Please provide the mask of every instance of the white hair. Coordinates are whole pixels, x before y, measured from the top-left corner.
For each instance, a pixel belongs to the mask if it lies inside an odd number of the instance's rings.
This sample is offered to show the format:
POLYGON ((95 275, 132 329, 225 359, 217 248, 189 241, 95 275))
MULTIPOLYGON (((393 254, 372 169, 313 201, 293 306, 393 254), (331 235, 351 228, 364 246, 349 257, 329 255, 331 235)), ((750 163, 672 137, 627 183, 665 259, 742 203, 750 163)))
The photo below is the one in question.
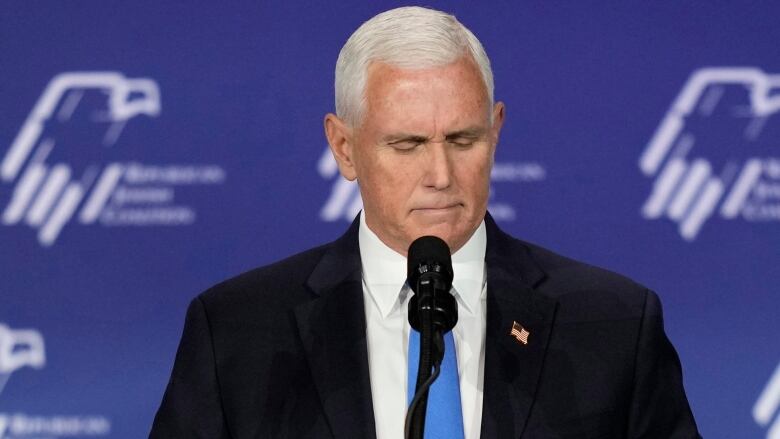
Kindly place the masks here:
POLYGON ((470 56, 479 68, 487 92, 490 112, 493 106, 493 78, 490 62, 480 41, 452 15, 436 10, 414 6, 397 8, 379 14, 362 24, 350 37, 341 50, 336 64, 335 79, 335 99, 337 116, 353 127, 361 124, 366 106, 365 90, 370 63, 380 62, 404 69, 422 69, 447 65, 465 56, 470 56))

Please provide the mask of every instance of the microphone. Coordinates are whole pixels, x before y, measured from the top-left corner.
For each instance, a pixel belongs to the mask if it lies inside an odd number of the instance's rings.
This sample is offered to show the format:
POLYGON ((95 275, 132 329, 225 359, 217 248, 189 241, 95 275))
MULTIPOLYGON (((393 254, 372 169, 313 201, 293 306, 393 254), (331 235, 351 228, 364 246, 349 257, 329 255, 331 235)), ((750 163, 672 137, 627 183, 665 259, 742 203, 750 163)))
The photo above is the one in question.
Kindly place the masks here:
POLYGON ((412 328, 418 331, 422 331, 421 317, 423 313, 429 313, 433 324, 443 334, 452 329, 458 321, 457 303, 454 297, 450 293, 453 277, 453 273, 450 250, 446 242, 435 236, 424 236, 417 239, 410 245, 407 255, 407 281, 414 294, 410 301, 408 315, 409 321, 412 328))
POLYGON ((424 236, 411 243, 407 255, 407 282, 414 293, 409 302, 408 316, 411 327, 420 333, 419 367, 416 381, 415 392, 406 415, 404 434, 405 439, 423 439, 429 387, 439 375, 441 363, 444 356, 444 334, 454 328, 458 318, 456 299, 450 293, 453 277, 453 271, 449 246, 441 239, 434 236, 424 236))

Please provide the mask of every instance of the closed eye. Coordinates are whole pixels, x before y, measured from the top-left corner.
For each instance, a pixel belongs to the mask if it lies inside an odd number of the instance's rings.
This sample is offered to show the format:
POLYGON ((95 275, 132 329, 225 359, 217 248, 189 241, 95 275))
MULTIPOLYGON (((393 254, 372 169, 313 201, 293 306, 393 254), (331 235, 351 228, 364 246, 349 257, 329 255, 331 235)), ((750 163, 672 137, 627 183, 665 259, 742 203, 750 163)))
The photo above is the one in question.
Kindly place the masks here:
POLYGON ((451 138, 447 138, 447 142, 453 145, 460 147, 469 147, 474 146, 472 145, 480 139, 478 137, 464 136, 458 136, 451 138))
POLYGON ((487 133, 487 130, 483 127, 471 127, 468 128, 452 132, 446 134, 445 139, 448 143, 462 149, 467 149, 471 147, 476 143, 484 140, 487 133))
POLYGON ((398 150, 404 151, 411 150, 423 143, 427 142, 427 139, 422 137, 408 137, 388 142, 388 145, 398 150))

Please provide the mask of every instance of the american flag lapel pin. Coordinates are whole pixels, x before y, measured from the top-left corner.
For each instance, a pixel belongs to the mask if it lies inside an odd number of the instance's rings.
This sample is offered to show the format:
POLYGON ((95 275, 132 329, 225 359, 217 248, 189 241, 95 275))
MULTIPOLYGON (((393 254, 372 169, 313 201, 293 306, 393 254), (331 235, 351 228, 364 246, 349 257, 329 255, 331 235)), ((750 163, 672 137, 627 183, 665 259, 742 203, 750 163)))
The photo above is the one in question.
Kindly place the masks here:
POLYGON ((531 333, 521 325, 515 321, 513 321, 513 324, 509 334, 516 339, 519 344, 527 345, 530 334, 531 333))

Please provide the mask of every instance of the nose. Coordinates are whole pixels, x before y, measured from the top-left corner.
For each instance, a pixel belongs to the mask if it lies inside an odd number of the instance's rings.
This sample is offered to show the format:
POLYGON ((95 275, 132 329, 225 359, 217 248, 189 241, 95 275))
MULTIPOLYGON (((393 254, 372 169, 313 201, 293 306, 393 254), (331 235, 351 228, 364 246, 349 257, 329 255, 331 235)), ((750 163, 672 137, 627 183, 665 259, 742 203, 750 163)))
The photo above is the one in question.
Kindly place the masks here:
POLYGON ((448 152, 446 142, 430 142, 427 149, 428 153, 424 159, 428 162, 425 164, 426 172, 424 184, 428 187, 438 190, 443 190, 447 188, 451 185, 452 177, 452 166, 448 152))

